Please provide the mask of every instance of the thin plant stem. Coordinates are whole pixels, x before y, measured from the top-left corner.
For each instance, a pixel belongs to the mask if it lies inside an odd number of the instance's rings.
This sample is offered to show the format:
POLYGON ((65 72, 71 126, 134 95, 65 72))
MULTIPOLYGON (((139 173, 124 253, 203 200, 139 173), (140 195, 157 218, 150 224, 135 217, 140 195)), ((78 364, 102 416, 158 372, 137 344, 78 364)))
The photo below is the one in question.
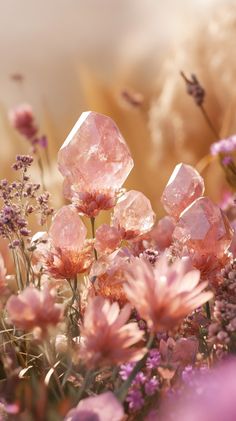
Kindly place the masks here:
POLYGON ((210 118, 208 114, 203 105, 200 105, 200 109, 205 120, 208 126, 214 135, 215 139, 218 140, 220 139, 220 135, 219 135, 210 118))
POLYGON ((17 252, 14 251, 16 250, 12 250, 13 258, 16 269, 16 277, 19 291, 24 289, 24 285, 21 273, 19 261, 18 257, 17 252))
POLYGON ((38 156, 37 159, 39 169, 40 173, 41 181, 43 189, 43 190, 47 190, 46 189, 44 178, 44 173, 42 160, 40 156, 38 156))
MULTIPOLYGON (((128 378, 116 392, 115 394, 122 404, 124 402, 130 387, 137 374, 141 369, 143 367, 148 355, 148 352, 147 352, 142 359, 137 362, 128 378)), ((151 333, 147 344, 147 349, 149 350, 151 347, 153 343, 154 339, 154 335, 155 334, 151 333)))
POLYGON ((78 398, 78 402, 80 401, 83 396, 84 393, 89 385, 91 380, 92 380, 93 376, 93 372, 90 370, 88 370, 85 375, 84 380, 79 391, 78 398))
POLYGON ((205 306, 206 314, 208 319, 211 320, 211 313, 210 306, 209 302, 206 302, 205 306))
MULTIPOLYGON (((91 223, 92 233, 92 238, 95 239, 95 218, 93 217, 90 218, 91 223)), ((97 252, 94 246, 94 253, 96 261, 98 259, 97 252)))
POLYGON ((56 369, 51 361, 50 355, 48 349, 47 343, 45 342, 43 346, 44 353, 46 357, 48 363, 53 372, 53 375, 57 384, 61 396, 64 400, 65 396, 64 391, 61 383, 57 373, 56 370, 56 369))

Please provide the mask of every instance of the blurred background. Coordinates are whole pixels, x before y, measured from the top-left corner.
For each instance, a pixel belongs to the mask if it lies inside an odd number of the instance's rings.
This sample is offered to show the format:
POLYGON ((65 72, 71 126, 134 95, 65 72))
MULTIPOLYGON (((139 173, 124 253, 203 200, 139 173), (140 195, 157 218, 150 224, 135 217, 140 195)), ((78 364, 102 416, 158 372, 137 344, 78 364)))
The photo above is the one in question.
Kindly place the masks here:
MULTIPOLYGON (((10 164, 18 153, 28 153, 28 144, 11 126, 8 120, 8 113, 11 108, 24 102, 32 106, 41 132, 48 136, 51 168, 47 173, 46 186, 54 195, 56 206, 62 202, 60 177, 56 169, 56 157, 58 149, 81 113, 86 110, 92 110, 109 115, 115 120, 130 147, 135 163, 135 167, 128 180, 126 187, 143 191, 151 200, 153 207, 159 216, 164 212, 159 202, 162 191, 176 163, 181 161, 195 165, 209 150, 209 146, 215 139, 205 122, 198 107, 186 93, 186 87, 180 75, 181 69, 188 75, 195 72, 206 91, 205 106, 221 138, 234 133, 236 129, 235 113, 236 35, 236 1, 216 0, 85 0, 0 0, 0 54, 1 60, 0 83, 0 178, 6 178, 10 172, 10 164)), ((225 188, 220 166, 214 164, 204 172, 209 193, 215 200, 219 199, 219 192, 225 188)))

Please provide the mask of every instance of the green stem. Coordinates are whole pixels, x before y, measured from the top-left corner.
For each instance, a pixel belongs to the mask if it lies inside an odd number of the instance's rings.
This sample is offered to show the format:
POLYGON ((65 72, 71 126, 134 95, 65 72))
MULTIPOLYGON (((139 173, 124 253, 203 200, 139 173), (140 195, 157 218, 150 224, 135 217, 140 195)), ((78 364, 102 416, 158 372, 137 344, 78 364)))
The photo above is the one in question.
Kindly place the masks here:
POLYGON ((93 372, 90 370, 89 369, 86 373, 84 380, 79 391, 78 398, 78 402, 79 402, 88 386, 89 386, 90 382, 91 381, 93 376, 93 372))
POLYGON ((221 139, 220 138, 219 133, 218 135, 217 131, 214 126, 203 105, 202 106, 201 104, 200 109, 207 124, 214 135, 214 136, 216 139, 217 140, 221 139))
MULTIPOLYGON (((90 218, 91 223, 92 233, 92 238, 95 239, 95 218, 93 217, 90 218)), ((98 259, 97 252, 94 246, 94 253, 96 261, 98 259)))
POLYGON ((42 186, 42 187, 45 192, 46 188, 44 178, 44 173, 42 160, 40 156, 39 155, 37 160, 40 173, 42 186))
POLYGON ((16 275, 17 283, 19 291, 24 289, 24 286, 20 269, 19 258, 18 260, 17 252, 14 251, 16 250, 12 250, 12 253, 15 266, 16 270, 16 275))
POLYGON ((51 370, 52 368, 54 378, 58 387, 58 389, 60 393, 62 399, 66 398, 65 397, 64 391, 61 383, 57 373, 56 370, 56 369, 51 361, 50 352, 48 348, 48 344, 45 342, 43 346, 43 348, 44 354, 50 367, 51 370))
MULTIPOLYGON (((143 367, 148 355, 148 352, 147 352, 142 359, 138 361, 138 362, 133 369, 129 377, 128 378, 116 392, 115 394, 118 399, 119 399, 121 403, 124 402, 130 387, 137 374, 141 369, 143 367)), ((154 339, 154 335, 155 334, 151 333, 147 344, 147 349, 149 350, 151 347, 153 343, 154 339)))
POLYGON ((207 316, 208 319, 211 320, 211 313, 210 306, 209 302, 206 302, 205 307, 206 312, 207 316))

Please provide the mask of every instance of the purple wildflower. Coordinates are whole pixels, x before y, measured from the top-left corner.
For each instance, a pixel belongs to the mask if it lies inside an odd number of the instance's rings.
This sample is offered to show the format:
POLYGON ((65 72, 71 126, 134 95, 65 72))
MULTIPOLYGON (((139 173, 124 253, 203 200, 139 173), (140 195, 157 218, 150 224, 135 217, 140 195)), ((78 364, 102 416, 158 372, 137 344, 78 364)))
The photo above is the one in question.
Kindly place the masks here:
POLYGON ((145 386, 145 392, 147 396, 151 396, 155 394, 158 389, 159 385, 159 383, 158 379, 154 376, 146 381, 145 386))
POLYGON ((129 408, 130 410, 135 411, 139 410, 143 407, 144 403, 144 399, 141 391, 136 389, 131 389, 129 392, 126 400, 129 404, 129 408))
POLYGON ((234 152, 236 149, 236 135, 233 135, 228 138, 220 140, 219 141, 212 144, 210 148, 210 152, 213 156, 217 155, 221 153, 224 154, 228 154, 234 152))
POLYGON ((122 365, 121 365, 120 369, 119 374, 122 380, 127 380, 132 371, 134 367, 135 363, 127 363, 122 365))
POLYGON ((152 349, 149 351, 149 355, 147 359, 146 364, 147 369, 152 370, 157 368, 160 362, 161 358, 159 351, 156 349, 152 349))

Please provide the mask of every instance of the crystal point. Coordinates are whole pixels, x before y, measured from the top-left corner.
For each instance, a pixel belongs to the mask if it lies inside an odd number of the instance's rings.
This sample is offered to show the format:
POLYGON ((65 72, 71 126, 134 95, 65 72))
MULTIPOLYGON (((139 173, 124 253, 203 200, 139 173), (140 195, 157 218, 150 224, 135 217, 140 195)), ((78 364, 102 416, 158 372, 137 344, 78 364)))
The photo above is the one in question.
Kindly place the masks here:
POLYGON ((115 190, 120 188, 128 176, 133 166, 133 162, 127 145, 117 126, 110 117, 92 111, 82 113, 82 114, 68 136, 61 148, 58 155, 58 166, 60 171, 70 184, 75 184, 78 191, 89 191, 109 189, 111 188, 115 190))
POLYGON ((213 203, 208 197, 202 197, 197 199, 187 208, 183 211, 177 224, 173 235, 174 239, 180 241, 201 254, 214 254, 218 256, 222 256, 231 243, 232 237, 232 230, 227 218, 220 208, 213 203))
POLYGON ((122 229, 131 236, 134 235, 134 236, 142 234, 150 230, 153 227, 155 215, 152 209, 151 204, 148 198, 142 193, 138 191, 132 190, 124 194, 118 201, 114 209, 113 220, 113 225, 122 229))
POLYGON ((54 246, 63 249, 73 250, 78 249, 76 250, 82 249, 86 236, 87 230, 80 217, 77 211, 71 206, 63 206, 57 213, 54 218, 51 226, 49 232, 49 236, 52 241, 54 246))
POLYGON ((178 218, 181 212, 194 201, 194 200, 203 195, 204 191, 204 182, 202 178, 196 170, 191 166, 186 164, 180 163, 175 168, 163 192, 161 200, 164 207, 168 214, 176 218, 178 218))

